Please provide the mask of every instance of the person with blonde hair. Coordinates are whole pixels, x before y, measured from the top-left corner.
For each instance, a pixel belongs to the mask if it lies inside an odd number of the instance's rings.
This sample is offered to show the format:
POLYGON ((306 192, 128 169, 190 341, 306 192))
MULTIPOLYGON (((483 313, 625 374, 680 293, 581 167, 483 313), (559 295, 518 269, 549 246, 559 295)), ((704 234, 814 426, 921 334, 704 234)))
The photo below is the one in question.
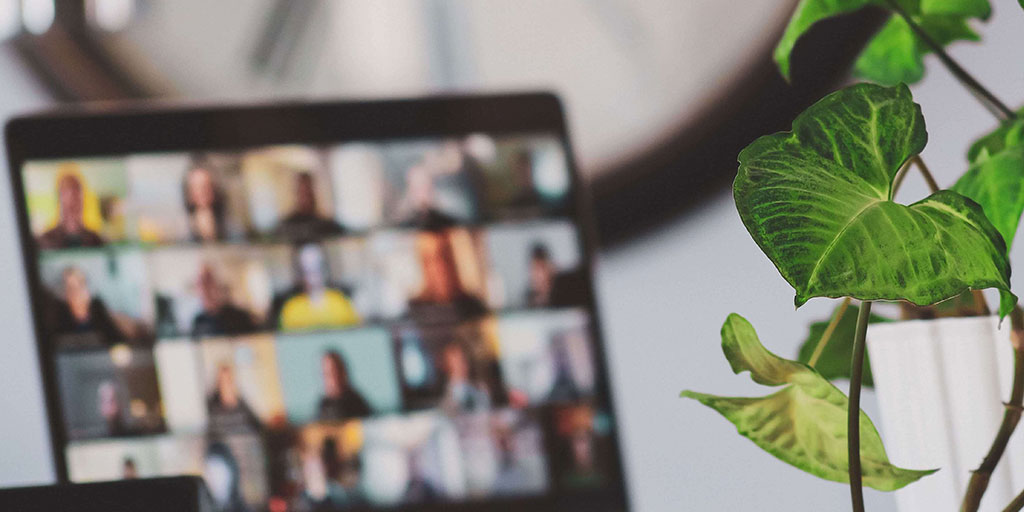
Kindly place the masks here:
POLYGON ((65 164, 62 168, 57 180, 56 190, 59 209, 56 225, 39 236, 38 243, 41 249, 50 249, 88 247, 95 247, 103 245, 104 241, 100 235, 86 227, 83 214, 84 210, 84 186, 82 178, 73 164, 65 164))

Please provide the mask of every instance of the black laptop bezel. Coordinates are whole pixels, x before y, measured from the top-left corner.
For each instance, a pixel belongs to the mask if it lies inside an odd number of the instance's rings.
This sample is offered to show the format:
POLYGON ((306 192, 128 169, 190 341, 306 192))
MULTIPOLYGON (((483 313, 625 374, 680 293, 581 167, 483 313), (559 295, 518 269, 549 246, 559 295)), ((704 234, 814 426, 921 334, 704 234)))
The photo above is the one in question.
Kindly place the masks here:
POLYGON ((582 510, 629 510, 619 437, 605 348, 594 296, 593 265, 595 246, 591 209, 571 148, 561 102, 554 94, 544 93, 448 96, 395 100, 328 102, 307 102, 220 106, 118 105, 49 112, 13 118, 5 127, 10 179, 23 262, 31 304, 35 342, 43 379, 53 464, 59 483, 69 483, 65 447, 70 443, 62 418, 53 344, 46 342, 41 322, 45 290, 39 274, 38 251, 31 232, 21 171, 25 161, 124 155, 128 154, 212 150, 235 150, 281 144, 330 145, 348 141, 444 137, 478 133, 497 135, 549 133, 560 136, 571 170, 572 220, 581 233, 583 263, 589 292, 586 307, 591 316, 599 378, 598 389, 613 419, 611 474, 608 483, 597 490, 550 494, 538 498, 505 499, 401 507, 408 511, 459 510, 473 511, 518 510, 559 511, 578 507, 582 510))

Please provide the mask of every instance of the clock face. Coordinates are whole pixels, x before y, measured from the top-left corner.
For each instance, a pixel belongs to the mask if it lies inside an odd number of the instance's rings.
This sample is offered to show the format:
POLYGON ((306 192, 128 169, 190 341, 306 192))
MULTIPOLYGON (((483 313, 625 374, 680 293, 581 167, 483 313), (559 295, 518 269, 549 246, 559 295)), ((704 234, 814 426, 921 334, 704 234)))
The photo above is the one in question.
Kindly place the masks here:
POLYGON ((117 34, 118 48, 175 96, 193 98, 242 100, 281 97, 333 98, 420 95, 441 92, 491 92, 536 89, 553 90, 563 97, 581 167, 590 178, 609 170, 648 148, 720 100, 720 92, 744 76, 744 71, 774 43, 796 0, 519 0, 515 2, 477 2, 462 0, 390 0, 386 2, 281 2, 269 0, 176 0, 172 2, 139 2, 133 21, 117 34))

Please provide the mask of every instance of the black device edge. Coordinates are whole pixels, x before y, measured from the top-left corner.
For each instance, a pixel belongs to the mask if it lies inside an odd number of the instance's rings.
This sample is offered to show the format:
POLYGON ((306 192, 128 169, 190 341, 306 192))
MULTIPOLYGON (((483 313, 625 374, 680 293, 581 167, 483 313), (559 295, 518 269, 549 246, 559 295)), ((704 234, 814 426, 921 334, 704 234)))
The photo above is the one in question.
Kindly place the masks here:
POLYGON ((429 138, 477 133, 497 135, 548 131, 559 135, 570 168, 573 220, 579 232, 583 266, 586 270, 587 304, 594 340, 599 395, 603 396, 612 418, 612 470, 610 488, 600 491, 575 492, 571 497, 556 492, 540 497, 403 506, 403 510, 429 512, 444 510, 520 510, 524 507, 545 511, 559 511, 571 506, 585 506, 589 510, 630 510, 621 439, 621 427, 612 390, 604 336, 597 307, 594 280, 594 253, 598 247, 592 207, 577 166, 561 101, 553 92, 435 96, 407 99, 330 102, 294 102, 205 106, 133 103, 67 108, 15 117, 6 123, 4 133, 9 165, 8 171, 33 321, 32 326, 43 383, 49 425, 51 457, 58 484, 70 483, 64 447, 68 444, 58 394, 54 352, 42 337, 41 313, 44 288, 38 271, 37 254, 30 228, 21 172, 22 164, 29 160, 200 150, 233 150, 280 144, 328 145, 350 141, 413 138, 429 138))

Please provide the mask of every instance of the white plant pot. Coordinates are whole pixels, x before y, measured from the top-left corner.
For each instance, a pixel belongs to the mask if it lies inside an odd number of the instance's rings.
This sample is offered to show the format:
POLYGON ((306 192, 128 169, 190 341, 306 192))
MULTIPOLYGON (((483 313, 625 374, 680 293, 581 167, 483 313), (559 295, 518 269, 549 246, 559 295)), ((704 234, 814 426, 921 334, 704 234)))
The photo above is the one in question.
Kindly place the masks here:
MULTIPOLYGON (((867 333, 867 345, 881 417, 879 426, 890 459, 897 466, 914 469, 942 468, 938 472, 895 492, 899 512, 958 511, 972 471, 977 468, 989 449, 1003 417, 1003 403, 1009 398, 1013 363, 1009 319, 1000 327, 996 317, 972 317, 871 324, 867 333)), ((1001 511, 1024 486, 1024 427, 1023 423, 1012 439, 991 480, 981 506, 981 511, 1001 511)))

